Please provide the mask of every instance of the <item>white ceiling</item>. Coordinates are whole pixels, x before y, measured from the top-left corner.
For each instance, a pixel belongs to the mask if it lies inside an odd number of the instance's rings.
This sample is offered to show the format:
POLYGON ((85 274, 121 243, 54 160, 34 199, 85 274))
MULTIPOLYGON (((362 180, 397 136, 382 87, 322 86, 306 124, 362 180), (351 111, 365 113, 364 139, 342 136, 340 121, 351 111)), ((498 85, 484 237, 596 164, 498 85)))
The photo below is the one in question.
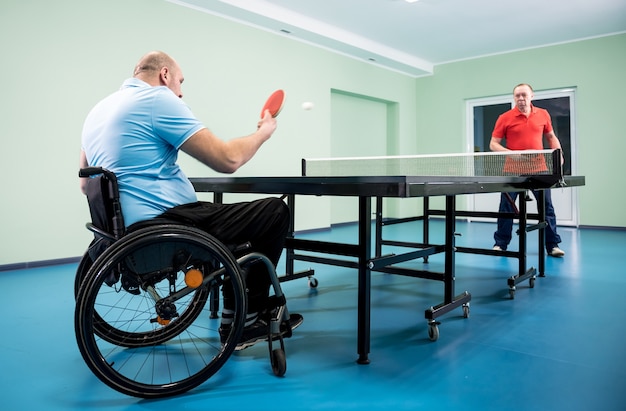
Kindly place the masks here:
POLYGON ((525 0, 521 1, 499 0, 420 0, 411 4, 403 0, 166 0, 176 4, 223 17, 293 38, 414 76, 431 75, 435 65, 450 62, 626 32, 626 0, 525 0))

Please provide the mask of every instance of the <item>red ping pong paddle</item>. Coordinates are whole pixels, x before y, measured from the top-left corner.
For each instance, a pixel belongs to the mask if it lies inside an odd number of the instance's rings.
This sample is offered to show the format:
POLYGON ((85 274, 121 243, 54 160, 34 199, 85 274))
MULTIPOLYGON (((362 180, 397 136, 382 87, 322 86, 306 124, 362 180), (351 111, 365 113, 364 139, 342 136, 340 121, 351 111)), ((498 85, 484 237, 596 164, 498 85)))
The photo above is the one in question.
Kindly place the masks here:
POLYGON ((260 117, 263 118, 265 110, 269 110, 273 118, 277 117, 281 110, 285 99, 285 92, 281 89, 280 89, 273 92, 266 101, 262 109, 260 117))

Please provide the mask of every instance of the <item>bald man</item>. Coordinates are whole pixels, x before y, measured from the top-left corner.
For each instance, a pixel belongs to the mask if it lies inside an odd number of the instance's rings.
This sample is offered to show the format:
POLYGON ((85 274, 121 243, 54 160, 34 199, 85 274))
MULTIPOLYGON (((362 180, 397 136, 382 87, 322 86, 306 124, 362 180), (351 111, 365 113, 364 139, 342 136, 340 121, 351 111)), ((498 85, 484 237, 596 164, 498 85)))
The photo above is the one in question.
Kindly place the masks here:
MULTIPOLYGON (((154 51, 143 56, 134 68, 133 77, 124 81, 121 88, 98 103, 88 114, 83 127, 80 167, 94 166, 105 168, 115 173, 118 179, 123 216, 128 229, 132 230, 133 225, 151 219, 165 218, 201 228, 227 244, 251 243, 251 251, 263 253, 276 265, 282 252, 289 225, 289 208, 278 198, 268 198, 250 202, 231 204, 219 204, 198 201, 194 188, 177 163, 178 151, 182 150, 214 170, 223 173, 232 173, 248 162, 276 130, 277 122, 267 110, 251 134, 225 141, 219 138, 200 122, 182 100, 183 73, 178 63, 164 52, 154 51)), ((248 309, 246 328, 237 349, 242 349, 267 339, 268 320, 266 311, 270 282, 266 268, 261 264, 255 264, 247 275, 248 309)), ((225 286, 221 333, 225 337, 233 319, 234 307, 232 297, 225 286)), ((291 314, 291 327, 295 328, 302 323, 302 315, 291 314)), ((85 193, 86 179, 81 179, 81 190, 85 193)))

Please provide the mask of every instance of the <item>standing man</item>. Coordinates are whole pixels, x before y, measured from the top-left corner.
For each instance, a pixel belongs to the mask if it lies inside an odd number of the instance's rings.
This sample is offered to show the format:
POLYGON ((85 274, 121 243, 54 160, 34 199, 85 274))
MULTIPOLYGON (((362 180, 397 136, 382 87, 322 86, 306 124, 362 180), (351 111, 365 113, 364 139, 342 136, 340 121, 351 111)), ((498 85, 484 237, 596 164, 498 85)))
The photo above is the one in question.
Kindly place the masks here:
MULTIPOLYGON (((495 125, 490 143, 490 150, 495 151, 528 150, 544 150, 543 142, 544 136, 551 149, 561 149, 561 144, 553 130, 550 116, 547 110, 533 106, 531 102, 534 97, 533 89, 530 85, 523 83, 516 86, 513 91, 515 107, 499 116, 495 125), (502 144, 506 139, 506 147, 502 144)), ((566 253, 557 246, 562 240, 557 232, 556 217, 552 202, 550 190, 545 190, 545 212, 547 225, 545 230, 546 248, 548 255, 555 257, 563 257, 566 253)), ((499 251, 506 250, 512 238, 512 232, 513 220, 509 218, 498 218, 497 225, 497 230, 494 234, 495 245, 493 249, 499 251)), ((509 193, 510 201, 505 193, 501 194, 499 213, 514 213, 513 205, 518 193, 509 193)), ((537 200, 537 191, 533 190, 533 194, 537 200)))
MULTIPOLYGON (((252 134, 225 141, 220 139, 201 123, 182 100, 183 73, 177 62, 166 53, 155 51, 143 56, 136 65, 132 77, 124 81, 121 88, 98 103, 88 114, 83 126, 80 168, 92 166, 105 168, 115 173, 118 180, 123 215, 127 228, 138 222, 161 217, 197 227, 211 234, 225 244, 251 244, 249 251, 264 253, 276 266, 282 252, 289 225, 289 209, 283 201, 277 198, 268 198, 250 202, 231 204, 219 204, 198 201, 193 187, 177 163, 179 149, 218 172, 233 173, 251 159, 264 142, 271 137, 278 125, 267 109, 252 134)), ((271 282, 266 268, 262 263, 251 266, 246 279, 248 310, 245 328, 236 349, 242 349, 268 338, 267 304, 271 282)), ((220 333, 225 338, 234 318, 232 289, 223 286, 224 300, 220 333)), ((301 324, 302 316, 292 313, 290 320, 292 329, 301 324)), ((81 179, 81 189, 85 192, 87 179, 81 179)))

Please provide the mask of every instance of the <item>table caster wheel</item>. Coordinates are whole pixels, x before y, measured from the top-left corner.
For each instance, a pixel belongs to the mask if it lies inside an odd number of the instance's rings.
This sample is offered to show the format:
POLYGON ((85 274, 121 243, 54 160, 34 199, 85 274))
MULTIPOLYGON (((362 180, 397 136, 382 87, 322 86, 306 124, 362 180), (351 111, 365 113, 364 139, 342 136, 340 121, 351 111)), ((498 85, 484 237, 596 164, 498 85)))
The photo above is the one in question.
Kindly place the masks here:
POLYGON ((438 322, 433 322, 428 324, 428 335, 430 340, 433 341, 437 341, 439 337, 439 335, 438 322))
POLYGON ((466 303, 462 305, 463 315, 464 318, 469 318, 470 310, 470 308, 469 303, 466 303))

